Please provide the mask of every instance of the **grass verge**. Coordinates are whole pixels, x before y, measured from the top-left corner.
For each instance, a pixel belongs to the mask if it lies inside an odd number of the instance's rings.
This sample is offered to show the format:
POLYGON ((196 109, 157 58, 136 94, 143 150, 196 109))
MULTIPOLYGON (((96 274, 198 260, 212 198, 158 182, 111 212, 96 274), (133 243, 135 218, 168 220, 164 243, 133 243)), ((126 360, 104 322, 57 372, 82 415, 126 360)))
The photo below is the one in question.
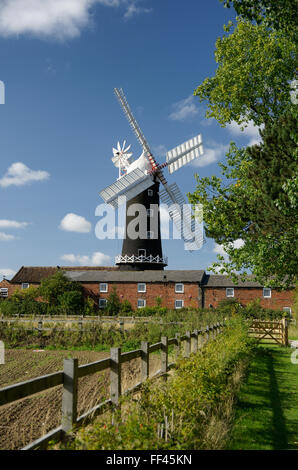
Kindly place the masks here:
POLYGON ((236 410, 235 421, 228 448, 234 450, 283 450, 298 449, 298 365, 291 362, 291 356, 293 349, 270 345, 258 347, 256 354, 250 366, 247 381, 241 390, 236 410))

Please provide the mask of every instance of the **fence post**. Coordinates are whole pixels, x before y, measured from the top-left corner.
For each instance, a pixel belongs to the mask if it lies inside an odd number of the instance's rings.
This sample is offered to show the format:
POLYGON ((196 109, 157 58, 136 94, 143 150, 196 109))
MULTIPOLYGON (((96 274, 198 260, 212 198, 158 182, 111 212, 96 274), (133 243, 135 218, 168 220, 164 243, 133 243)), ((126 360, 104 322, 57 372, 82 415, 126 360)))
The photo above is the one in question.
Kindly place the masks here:
POLYGON ((209 339, 209 326, 207 326, 205 330, 205 334, 206 338, 205 343, 208 343, 209 339))
POLYGON ((67 432, 70 431, 77 420, 77 406, 78 384, 78 359, 77 358, 73 359, 64 359, 64 371, 63 386, 62 409, 62 423, 61 423, 63 431, 67 432))
POLYGON ((149 378, 149 342, 146 342, 142 341, 141 344, 141 348, 142 352, 141 357, 141 380, 142 382, 149 378))
POLYGON ((41 320, 39 320, 38 323, 38 331, 40 335, 42 332, 43 321, 41 320))
POLYGON ((124 333, 124 321, 123 320, 119 322, 120 330, 123 335, 124 333))
POLYGON ((186 337, 185 352, 185 357, 189 358, 188 357, 190 356, 191 348, 191 335, 190 331, 187 331, 186 334, 187 339, 186 337))
POLYGON ((168 369, 168 337, 161 337, 162 348, 161 349, 161 372, 163 373, 167 373, 168 369))
POLYGON ((283 318, 282 321, 283 340, 283 344, 284 346, 288 346, 288 326, 286 318, 283 318))
POLYGON ((193 345, 194 353, 197 353, 198 351, 198 331, 196 328, 194 331, 194 340, 193 345))
POLYGON ((121 395, 121 348, 111 348, 110 351, 111 362, 110 373, 110 397, 113 404, 117 406, 119 403, 119 399, 121 395))
POLYGON ((176 357, 179 355, 180 351, 181 344, 180 335, 181 334, 177 333, 175 334, 175 338, 177 342, 175 349, 176 357))

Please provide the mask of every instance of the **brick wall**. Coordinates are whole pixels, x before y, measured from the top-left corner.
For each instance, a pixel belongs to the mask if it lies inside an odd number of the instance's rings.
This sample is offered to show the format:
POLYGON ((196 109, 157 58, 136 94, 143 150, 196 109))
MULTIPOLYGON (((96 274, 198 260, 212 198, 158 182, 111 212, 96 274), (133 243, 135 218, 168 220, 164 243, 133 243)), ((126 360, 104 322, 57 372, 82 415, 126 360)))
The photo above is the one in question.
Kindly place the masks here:
MULTIPOLYGON (((293 303, 294 290, 277 291, 272 289, 271 292, 271 298, 263 298, 263 288, 240 288, 234 287, 234 299, 239 300, 242 304, 246 305, 254 300, 258 298, 260 299, 260 305, 265 308, 276 309, 276 310, 280 309, 281 310, 285 307, 291 307, 293 303)), ((204 290, 205 307, 208 308, 210 304, 215 308, 221 300, 227 299, 226 294, 226 288, 220 287, 205 287, 204 290)))
POLYGON ((16 286, 12 284, 8 281, 4 279, 0 283, 0 288, 7 288, 8 290, 8 297, 10 297, 12 295, 16 288, 16 286))
POLYGON ((137 283, 114 283, 110 282, 108 285, 108 293, 99 293, 99 283, 88 283, 82 284, 85 290, 86 294, 91 296, 97 303, 99 298, 107 299, 113 287, 116 287, 117 293, 121 301, 128 300, 134 309, 137 308, 137 299, 146 299, 146 306, 151 307, 156 306, 156 298, 161 296, 162 302, 161 307, 174 308, 175 306, 175 300, 184 300, 184 306, 196 308, 200 305, 199 294, 200 289, 197 283, 184 283, 184 293, 175 293, 175 283, 146 283, 146 292, 142 293, 138 292, 137 283))

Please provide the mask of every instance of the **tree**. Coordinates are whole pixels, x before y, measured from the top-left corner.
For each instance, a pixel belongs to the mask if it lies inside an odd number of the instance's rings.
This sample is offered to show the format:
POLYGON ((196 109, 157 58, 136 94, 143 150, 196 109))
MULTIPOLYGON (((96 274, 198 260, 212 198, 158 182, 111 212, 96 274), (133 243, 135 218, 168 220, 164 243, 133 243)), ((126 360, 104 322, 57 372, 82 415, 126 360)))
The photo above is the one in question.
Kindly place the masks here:
POLYGON ((107 303, 105 308, 105 312, 109 315, 118 315, 121 309, 121 303, 115 287, 114 286, 110 294, 107 299, 107 303))
POLYGON ((48 301, 51 306, 59 306, 59 296, 63 295, 65 292, 74 291, 80 292, 83 299, 83 288, 79 283, 73 282, 66 278, 63 272, 57 271, 55 274, 43 280, 42 281, 39 288, 40 295, 44 298, 44 300, 48 301))
POLYGON ((63 314, 68 315, 78 315, 82 313, 84 309, 84 298, 82 294, 83 293, 78 290, 73 290, 69 291, 66 291, 58 297, 59 306, 59 310, 61 310, 63 314))
POLYGON ((205 117, 213 117, 223 126, 233 121, 244 125, 251 121, 258 126, 272 121, 280 116, 287 108, 290 103, 291 82, 295 77, 297 63, 295 55, 297 51, 296 43, 282 32, 270 30, 263 25, 254 25, 247 21, 238 18, 236 27, 230 22, 225 30, 232 33, 217 40, 216 45, 215 57, 218 67, 214 77, 205 79, 203 83, 195 90, 194 95, 199 97, 200 101, 207 101, 208 110, 205 117))
POLYGON ((204 220, 206 227, 206 235, 213 238, 222 246, 229 257, 228 261, 221 255, 218 263, 214 263, 213 268, 231 274, 243 270, 251 270, 259 282, 270 286, 285 287, 297 281, 298 221, 297 138, 297 109, 293 105, 278 119, 272 123, 268 123, 260 133, 264 142, 251 147, 239 149, 232 142, 227 158, 227 164, 219 164, 224 179, 215 176, 200 179, 196 176, 198 184, 195 193, 189 195, 190 202, 204 204, 204 220), (241 239, 241 244, 237 243, 241 239))
POLYGON ((277 30, 282 30, 287 33, 295 34, 297 30, 297 0, 220 0, 224 5, 225 7, 229 8, 233 6, 237 13, 237 14, 250 21, 256 21, 257 25, 263 23, 266 27, 271 27, 277 30))

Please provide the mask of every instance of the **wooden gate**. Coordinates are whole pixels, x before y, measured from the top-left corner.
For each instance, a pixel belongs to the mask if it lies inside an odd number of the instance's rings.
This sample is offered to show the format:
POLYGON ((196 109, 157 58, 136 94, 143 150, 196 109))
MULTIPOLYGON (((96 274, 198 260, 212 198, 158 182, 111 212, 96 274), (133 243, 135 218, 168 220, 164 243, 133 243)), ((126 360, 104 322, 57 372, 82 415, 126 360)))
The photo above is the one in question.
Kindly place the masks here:
POLYGON ((288 327, 286 319, 280 320, 252 320, 249 330, 250 336, 255 337, 258 341, 262 341, 268 344, 278 344, 282 346, 288 346, 288 327))

